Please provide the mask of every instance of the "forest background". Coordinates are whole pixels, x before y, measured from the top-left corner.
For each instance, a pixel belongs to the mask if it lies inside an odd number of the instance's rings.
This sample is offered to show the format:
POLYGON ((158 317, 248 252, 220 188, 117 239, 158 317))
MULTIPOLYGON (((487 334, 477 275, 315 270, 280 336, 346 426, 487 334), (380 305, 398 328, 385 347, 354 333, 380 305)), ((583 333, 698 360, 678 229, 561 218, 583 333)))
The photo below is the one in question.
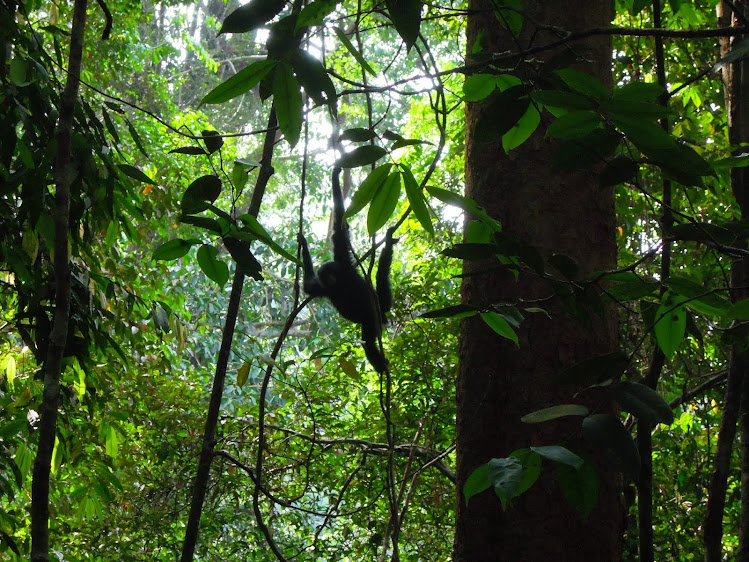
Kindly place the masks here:
POLYGON ((746 265, 749 118, 744 114, 748 18, 739 4, 725 1, 603 2, 594 10, 582 1, 468 3, 250 1, 65 3, 3 0, 0 6, 0 303, 0 555, 32 560, 459 560, 536 559, 749 560, 749 446, 749 354, 749 270, 746 265), (369 275, 386 226, 398 227, 392 277, 395 303, 381 341, 391 368, 378 375, 365 360, 357 330, 324 301, 308 301, 301 290, 297 235, 306 234, 317 264, 327 261, 332 169, 341 165, 354 251, 369 275))

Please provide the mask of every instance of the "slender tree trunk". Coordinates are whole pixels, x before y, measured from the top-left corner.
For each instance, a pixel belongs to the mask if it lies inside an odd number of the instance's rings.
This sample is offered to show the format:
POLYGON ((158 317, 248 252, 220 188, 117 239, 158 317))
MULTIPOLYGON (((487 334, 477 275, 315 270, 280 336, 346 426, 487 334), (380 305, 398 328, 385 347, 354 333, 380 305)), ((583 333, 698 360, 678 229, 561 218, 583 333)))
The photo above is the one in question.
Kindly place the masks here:
MULTIPOLYGON (((728 379, 725 386, 723 409, 708 496, 707 510, 704 524, 705 558, 706 562, 718 562, 723 560, 723 534, 722 525, 726 499, 727 485, 735 438, 737 420, 740 428, 742 447, 740 541, 739 556, 735 559, 742 562, 749 560, 748 540, 749 526, 749 471, 746 467, 749 462, 749 446, 746 441, 749 437, 749 377, 744 375, 749 367, 749 354, 743 346, 734 345, 731 351, 728 379)), ((749 65, 745 60, 722 68, 722 72, 729 128, 729 142, 733 147, 749 141, 749 111, 745 110, 749 102, 749 65)), ((735 258, 732 263, 731 280, 731 298, 735 301, 749 297, 749 263, 744 258, 735 258)), ((749 169, 736 167, 731 174, 732 191, 740 209, 742 218, 749 216, 749 169)), ((732 19, 731 11, 721 2, 718 6, 718 23, 730 25, 732 19)), ((727 54, 731 47, 731 38, 721 39, 721 54, 727 54)))
POLYGON ((55 213, 54 267, 55 273, 55 309, 51 334, 44 366, 44 385, 38 447, 33 470, 31 514, 32 562, 49 560, 49 497, 51 464, 55 441, 59 394, 59 382, 69 326, 71 289, 68 242, 71 183, 75 175, 72 159, 71 142, 75 107, 78 97, 86 20, 87 0, 76 0, 73 11, 67 79, 61 98, 57 135, 55 213))
MULTIPOLYGON (((572 400, 572 391, 551 385, 549 378, 563 368, 618 348, 615 313, 606 307, 600 316, 592 316, 589 325, 570 316, 557 299, 546 300, 554 293, 549 283, 525 272, 517 283, 510 273, 475 274, 465 276, 462 289, 464 302, 478 305, 502 302, 541 302, 552 317, 528 313, 519 330, 520 348, 498 336, 477 317, 468 318, 462 325, 457 393, 457 467, 458 493, 454 562, 564 560, 616 561, 621 557, 621 535, 624 519, 619 476, 601 466, 598 504, 591 515, 585 519, 562 496, 550 466, 544 466, 541 479, 504 511, 495 495, 489 492, 474 496, 466 506, 461 490, 471 472, 492 458, 506 456, 514 450, 532 445, 562 444, 579 432, 579 420, 529 425, 519 419, 531 411, 572 400)), ((595 174, 588 172, 562 173, 549 169, 555 145, 544 139, 543 126, 522 146, 507 156, 499 143, 476 145, 471 137, 480 116, 480 105, 467 104, 466 193, 502 223, 504 231, 533 245, 547 258, 554 254, 564 254, 577 261, 582 279, 594 271, 616 267, 615 216, 612 190, 600 190, 595 174)), ((528 19, 518 40, 513 39, 492 14, 492 3, 487 0, 472 0, 469 4, 468 47, 470 54, 479 36, 486 52, 499 53, 551 39, 543 34, 534 36, 530 18, 571 31, 608 25, 612 12, 611 2, 555 1, 524 3, 528 19)), ((607 37, 574 44, 574 51, 547 53, 546 58, 559 55, 590 61, 577 67, 598 77, 604 84, 611 85, 611 45, 607 37)), ((599 412, 612 410, 608 400, 591 405, 599 412)), ((475 273, 482 268, 466 262, 465 274, 475 273)))

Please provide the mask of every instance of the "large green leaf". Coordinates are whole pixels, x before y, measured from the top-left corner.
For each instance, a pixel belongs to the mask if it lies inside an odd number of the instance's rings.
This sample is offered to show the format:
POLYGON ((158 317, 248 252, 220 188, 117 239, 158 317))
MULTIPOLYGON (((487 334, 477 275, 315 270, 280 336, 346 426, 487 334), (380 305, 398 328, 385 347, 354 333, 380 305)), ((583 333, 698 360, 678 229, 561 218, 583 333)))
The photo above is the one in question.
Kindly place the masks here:
POLYGON ((181 203, 182 212, 187 215, 197 214, 207 209, 209 204, 214 202, 221 192, 222 182, 216 175, 205 175, 193 181, 188 187, 183 195, 181 203))
POLYGON ((384 182, 388 179, 390 170, 393 164, 387 163, 372 170, 352 196, 350 205, 343 216, 346 218, 353 216, 366 206, 380 189, 384 182))
POLYGON ((608 414, 596 414, 584 418, 582 428, 583 434, 594 450, 598 453, 615 469, 623 472, 635 480, 639 479, 640 457, 636 445, 629 432, 618 419, 608 414))
POLYGON ((298 81, 293 74, 291 66, 287 63, 280 63, 276 69, 273 85, 273 99, 279 128, 290 146, 294 147, 300 138, 303 121, 303 101, 298 81))
POLYGON ((270 71, 277 63, 273 60, 267 59, 255 62, 244 68, 214 88, 201 99, 200 105, 222 103, 239 96, 247 92, 258 84, 270 71))
POLYGON ((342 155, 335 165, 344 168, 352 168, 364 166, 372 164, 387 154, 387 152, 384 148, 374 145, 368 145, 355 148, 355 149, 342 155))
POLYGON ((209 278, 223 287, 228 280, 229 276, 229 270, 227 265, 222 261, 217 258, 218 250, 214 247, 210 245, 204 244, 197 250, 197 260, 200 268, 209 278))
POLYGON ((334 106, 336 101, 336 91, 333 83, 320 61, 304 50, 297 50, 292 59, 292 64, 298 80, 301 85, 307 93, 317 104, 334 106))
POLYGON ((525 423, 540 423, 572 415, 577 416, 585 416, 589 413, 588 409, 584 406, 576 404, 562 404, 535 411, 524 416, 520 419, 525 423))
POLYGON ((616 400, 623 409, 640 419, 645 421, 652 425, 659 423, 670 425, 673 421, 673 413, 667 402, 654 390, 644 385, 627 381, 622 381, 611 388, 616 400))
POLYGON ((414 45, 419 34, 421 20, 422 0, 386 0, 386 6, 391 20, 396 30, 405 43, 408 51, 414 45))
POLYGON ((515 126, 525 114, 530 104, 530 99, 526 94, 526 89, 522 85, 509 88, 492 96, 482 109, 474 131, 474 141, 480 144, 490 143, 498 140, 515 126))
POLYGON ((246 4, 241 6, 228 15, 225 19, 218 34, 229 33, 243 33, 251 31, 263 25, 281 12, 286 4, 285 0, 251 0, 246 4))
POLYGON ((407 166, 402 166, 403 178, 406 194, 408 198, 411 209, 424 230, 433 236, 434 232, 429 211, 423 193, 411 171, 407 166))
POLYGON ((586 382, 596 382, 608 379, 618 379, 624 372, 629 363, 629 359, 627 355, 619 351, 593 357, 576 364, 560 372, 552 377, 552 381, 557 384, 578 384, 586 382))
POLYGON ((374 196, 370 205, 367 217, 367 227, 370 235, 374 235, 381 227, 385 225, 392 215, 397 206, 401 191, 401 176, 400 172, 396 171, 391 173, 374 196))
POLYGON ((488 466, 488 478, 501 502, 503 507, 506 507, 509 501, 514 497, 516 497, 521 483, 523 479, 523 465, 519 459, 512 457, 505 458, 494 458, 489 461, 488 466))
POLYGON ((565 499, 571 503, 584 517, 588 517, 596 505, 599 497, 599 479, 597 469, 587 458, 583 465, 578 469, 559 463, 555 465, 554 472, 565 499))
POLYGON ((200 243, 200 239, 185 239, 177 238, 167 242, 158 247, 153 253, 152 259, 164 261, 171 261, 179 258, 187 254, 193 245, 200 243))

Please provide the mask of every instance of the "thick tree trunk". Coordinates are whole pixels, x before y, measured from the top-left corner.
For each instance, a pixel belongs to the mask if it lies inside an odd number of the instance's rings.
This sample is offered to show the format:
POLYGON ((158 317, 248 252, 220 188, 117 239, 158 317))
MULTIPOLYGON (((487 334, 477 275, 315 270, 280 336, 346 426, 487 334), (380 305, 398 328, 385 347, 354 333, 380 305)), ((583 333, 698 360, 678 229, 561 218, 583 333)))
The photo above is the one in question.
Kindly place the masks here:
MULTIPOLYGON (((564 444, 579 436, 580 419, 529 425, 519 421, 522 415, 541 408, 572 401, 572 390, 551 385, 549 378, 564 368, 591 357, 617 349, 617 334, 614 310, 608 309, 587 324, 571 317, 556 299, 546 300, 554 293, 549 283, 526 273, 516 282, 510 273, 466 275, 462 288, 464 302, 474 304, 505 302, 539 302, 552 316, 528 313, 519 331, 520 348, 498 336, 476 316, 466 320, 462 326, 457 401, 457 455, 459 492, 454 560, 458 562, 541 560, 617 560, 620 556, 624 513, 620 495, 620 476, 601 466, 598 505, 586 520, 563 497, 553 476, 553 468, 545 463, 540 481, 503 511, 496 496, 488 491, 472 498, 467 506, 462 495, 462 486, 473 470, 495 457, 505 457, 514 450, 532 445, 564 444)), ((549 169, 555 146, 543 138, 544 126, 524 145, 507 156, 499 143, 477 145, 471 141, 480 113, 480 106, 469 104, 466 110, 467 126, 466 157, 466 193, 503 224, 504 231, 537 247, 544 257, 563 253, 578 262, 581 277, 616 267, 615 220, 613 192, 598 188, 596 174, 589 172, 563 173, 549 169)), ((555 1, 524 4, 534 20, 573 31, 607 25, 613 10, 609 2, 555 1)), ((528 18, 518 42, 491 15, 492 2, 472 0, 468 29, 468 53, 480 33, 485 35, 487 52, 502 53, 528 45, 534 30, 528 18)), ((577 67, 596 76, 605 84, 611 84, 609 39, 600 38, 574 44, 567 54, 589 62, 577 67)), ((542 33, 532 39, 534 46, 555 38, 542 33)), ((610 403, 595 403, 596 411, 610 411, 610 403)), ((481 268, 466 262, 467 274, 481 268)), ((561 52, 541 54, 546 60, 561 52)))

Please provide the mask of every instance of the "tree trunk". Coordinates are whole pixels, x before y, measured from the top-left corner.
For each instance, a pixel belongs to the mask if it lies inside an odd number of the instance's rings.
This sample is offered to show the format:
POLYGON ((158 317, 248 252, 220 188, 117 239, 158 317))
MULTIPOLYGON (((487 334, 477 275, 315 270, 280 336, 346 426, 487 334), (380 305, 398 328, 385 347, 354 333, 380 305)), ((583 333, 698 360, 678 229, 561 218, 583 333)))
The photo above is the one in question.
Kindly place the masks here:
MULTIPOLYGON (((461 332, 459 377, 457 384, 457 469, 459 491, 454 558, 456 562, 540 560, 618 560, 621 555, 621 538, 624 516, 619 475, 599 464, 600 489, 597 506, 586 519, 563 497, 553 475, 553 466, 545 461, 540 479, 504 511, 495 495, 487 491, 472 498, 467 506, 462 495, 463 486, 471 472, 492 458, 505 457, 517 448, 568 443, 570 437, 579 437, 580 418, 531 425, 520 422, 521 416, 541 408, 585 399, 590 393, 574 398, 571 389, 551 385, 548 378, 568 366, 617 349, 615 311, 608 307, 588 323, 572 317, 561 305, 548 282, 524 272, 516 283, 511 273, 466 275, 462 286, 463 302, 478 305, 506 302, 540 303, 552 316, 528 313, 519 330, 520 346, 499 337, 477 315, 464 321, 461 332)), ((596 175, 590 171, 563 173, 549 169, 555 146, 544 138, 544 125, 524 144, 507 156, 499 143, 478 145, 471 140, 482 109, 479 104, 467 104, 466 194, 502 223, 504 231, 536 247, 545 258, 560 253, 577 261, 581 280, 589 277, 591 272, 612 269, 616 267, 615 218, 613 191, 598 188, 596 175)), ((501 53, 558 39, 558 35, 535 34, 531 22, 538 21, 572 31, 608 25, 613 9, 609 2, 555 1, 525 4, 528 17, 518 41, 491 16, 492 3, 485 0, 472 0, 468 25, 468 50, 469 54, 481 32, 485 52, 501 53)), ((553 51, 534 56, 547 60, 559 54, 590 62, 575 65, 611 87, 611 44, 606 37, 573 44, 569 52, 553 51)), ((586 403, 597 412, 612 411, 609 399, 586 403)), ((466 262, 465 273, 477 272, 486 267, 466 262)))

